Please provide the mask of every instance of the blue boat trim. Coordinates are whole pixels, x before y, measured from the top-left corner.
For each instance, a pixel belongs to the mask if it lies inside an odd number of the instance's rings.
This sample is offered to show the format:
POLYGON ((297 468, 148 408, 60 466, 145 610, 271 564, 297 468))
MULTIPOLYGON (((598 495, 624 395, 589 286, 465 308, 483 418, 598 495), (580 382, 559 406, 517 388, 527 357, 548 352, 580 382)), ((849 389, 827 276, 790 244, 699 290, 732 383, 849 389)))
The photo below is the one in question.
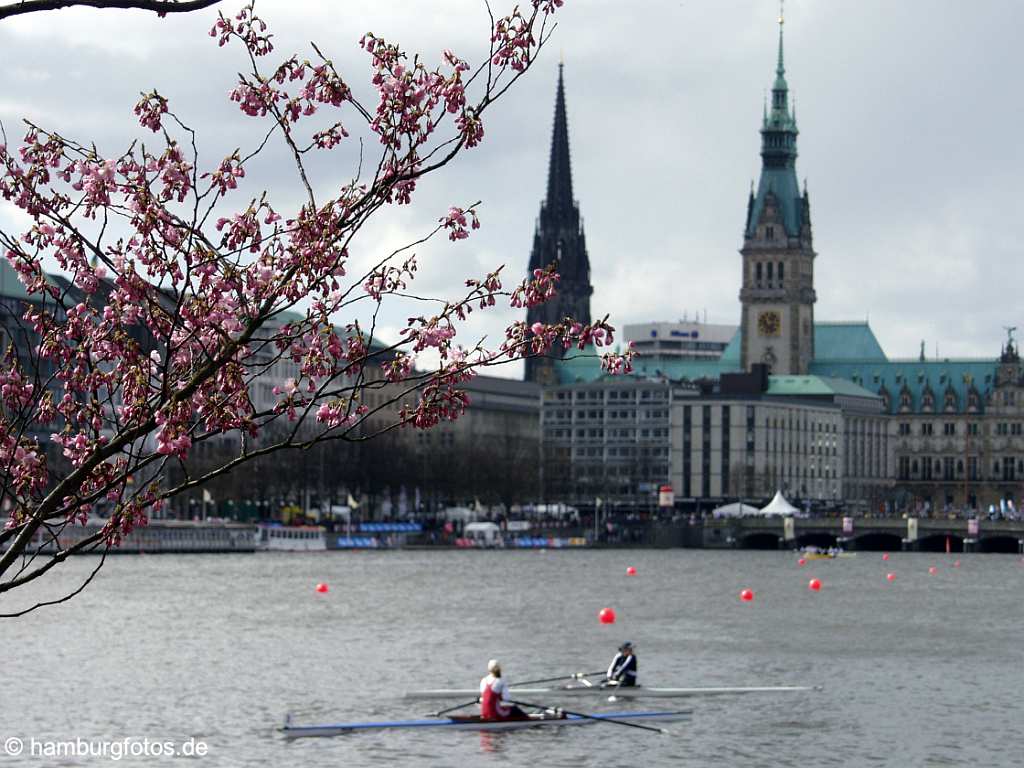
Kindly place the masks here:
MULTIPOLYGON (((476 724, 460 719, 444 718, 442 719, 426 719, 368 722, 356 722, 303 726, 286 725, 282 730, 289 734, 330 730, 348 730, 353 731, 365 729, 398 728, 411 728, 464 726, 476 724)), ((537 719, 535 723, 556 724, 570 721, 593 720, 624 720, 653 719, 677 717, 691 714, 693 710, 679 710, 675 711, 658 711, 598 713, 585 717, 569 714, 564 718, 537 719)), ((480 725, 485 726, 503 722, 524 722, 517 720, 508 721, 480 721, 480 725)))

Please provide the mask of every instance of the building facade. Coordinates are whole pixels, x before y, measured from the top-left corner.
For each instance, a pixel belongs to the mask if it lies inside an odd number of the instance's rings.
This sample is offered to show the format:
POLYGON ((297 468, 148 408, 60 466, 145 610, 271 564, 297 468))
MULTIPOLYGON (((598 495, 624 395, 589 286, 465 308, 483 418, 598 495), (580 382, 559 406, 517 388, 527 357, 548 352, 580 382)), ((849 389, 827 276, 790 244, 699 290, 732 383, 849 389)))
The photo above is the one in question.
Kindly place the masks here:
POLYGON ((765 366, 757 366, 751 374, 726 374, 717 382, 694 383, 636 376, 620 376, 544 389, 542 415, 545 499, 576 503, 592 502, 595 498, 638 506, 651 503, 652 495, 661 484, 671 484, 680 504, 703 510, 730 500, 763 501, 781 489, 788 497, 818 509, 868 507, 883 497, 892 480, 887 473, 887 423, 882 398, 849 382, 818 377, 769 377, 765 366))
POLYGON ((896 397, 890 427, 893 439, 897 501, 900 506, 920 514, 944 514, 961 509, 990 510, 1012 515, 1018 514, 1024 499, 1024 372, 1016 345, 1011 337, 1004 346, 994 373, 977 382, 969 376, 962 394, 949 378, 944 389, 936 391, 928 382, 916 399, 909 383, 905 381, 896 397))
POLYGON ((642 358, 652 357, 667 360, 703 360, 712 361, 720 359, 737 332, 737 326, 725 324, 712 324, 684 321, 674 322, 658 322, 639 324, 627 324, 623 326, 623 340, 631 345, 637 357, 642 358))

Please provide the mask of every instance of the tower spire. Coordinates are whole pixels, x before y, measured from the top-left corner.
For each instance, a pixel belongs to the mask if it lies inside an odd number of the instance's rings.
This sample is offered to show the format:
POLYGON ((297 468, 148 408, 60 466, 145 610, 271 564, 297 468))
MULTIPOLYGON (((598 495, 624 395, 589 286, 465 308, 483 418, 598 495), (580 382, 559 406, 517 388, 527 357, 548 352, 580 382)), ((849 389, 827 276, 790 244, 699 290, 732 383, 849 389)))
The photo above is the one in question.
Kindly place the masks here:
POLYGON ((780 0, 780 10, 778 19, 779 31, 778 57, 776 73, 779 78, 783 77, 785 72, 784 63, 783 29, 784 27, 784 0, 780 0))
POLYGON ((765 363, 776 374, 807 374, 814 355, 814 305, 816 301, 813 279, 814 254, 810 221, 810 207, 805 185, 802 196, 796 173, 798 131, 796 121, 795 101, 790 106, 784 55, 784 7, 780 0, 778 23, 778 47, 774 82, 760 131, 762 167, 757 189, 748 199, 743 249, 743 280, 740 296, 742 307, 741 366, 748 371, 755 363, 765 363))
POLYGON ((549 211, 565 212, 573 206, 573 199, 569 145, 563 74, 564 63, 560 62, 549 165, 546 205, 549 211))
MULTIPOLYGON (((530 327, 536 322, 555 323, 569 316, 582 323, 590 323, 590 300, 593 290, 590 280, 590 268, 581 215, 573 196, 564 79, 564 63, 560 62, 550 152, 547 191, 537 222, 529 265, 530 272, 555 264, 560 276, 558 296, 553 300, 527 310, 527 323, 530 327)), ((561 345, 555 345, 547 357, 526 359, 526 380, 550 384, 558 380, 557 359, 565 353, 561 345)))

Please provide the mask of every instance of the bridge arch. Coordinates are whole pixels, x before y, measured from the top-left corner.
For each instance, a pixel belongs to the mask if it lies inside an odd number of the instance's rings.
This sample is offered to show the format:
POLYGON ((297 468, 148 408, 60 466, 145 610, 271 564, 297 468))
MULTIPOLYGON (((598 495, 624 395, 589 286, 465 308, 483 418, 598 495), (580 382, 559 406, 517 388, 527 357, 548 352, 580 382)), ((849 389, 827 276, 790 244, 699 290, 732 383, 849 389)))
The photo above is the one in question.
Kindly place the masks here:
POLYGON ((1020 552, 1020 542, 1016 536, 1003 534, 1005 535, 999 535, 987 536, 979 539, 978 546, 978 551, 986 553, 1005 553, 1016 554, 1020 552))
POLYGON ((769 550, 778 550, 780 537, 777 533, 761 532, 748 533, 740 539, 740 546, 746 549, 769 550))
POLYGON ((832 533, 820 531, 818 532, 809 532, 801 534, 796 537, 796 545, 801 548, 811 546, 826 549, 837 546, 837 536, 832 533))
POLYGON ((947 539, 949 543, 949 551, 959 553, 964 551, 963 543, 963 539, 960 535, 953 534, 938 533, 919 538, 917 549, 923 552, 947 552, 947 539))
POLYGON ((861 551, 900 551, 902 548, 902 537, 896 533, 874 532, 861 535, 854 538, 855 549, 861 551))

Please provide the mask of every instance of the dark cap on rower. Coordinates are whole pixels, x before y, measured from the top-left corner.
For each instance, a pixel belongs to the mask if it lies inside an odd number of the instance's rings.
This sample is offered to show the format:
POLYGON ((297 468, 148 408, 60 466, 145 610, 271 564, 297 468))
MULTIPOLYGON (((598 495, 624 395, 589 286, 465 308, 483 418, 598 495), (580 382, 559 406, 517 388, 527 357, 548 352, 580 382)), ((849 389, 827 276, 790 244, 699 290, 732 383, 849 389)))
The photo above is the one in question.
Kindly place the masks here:
POLYGON ((628 649, 632 649, 633 645, 632 643, 627 641, 622 644, 619 649, 621 651, 628 649))

